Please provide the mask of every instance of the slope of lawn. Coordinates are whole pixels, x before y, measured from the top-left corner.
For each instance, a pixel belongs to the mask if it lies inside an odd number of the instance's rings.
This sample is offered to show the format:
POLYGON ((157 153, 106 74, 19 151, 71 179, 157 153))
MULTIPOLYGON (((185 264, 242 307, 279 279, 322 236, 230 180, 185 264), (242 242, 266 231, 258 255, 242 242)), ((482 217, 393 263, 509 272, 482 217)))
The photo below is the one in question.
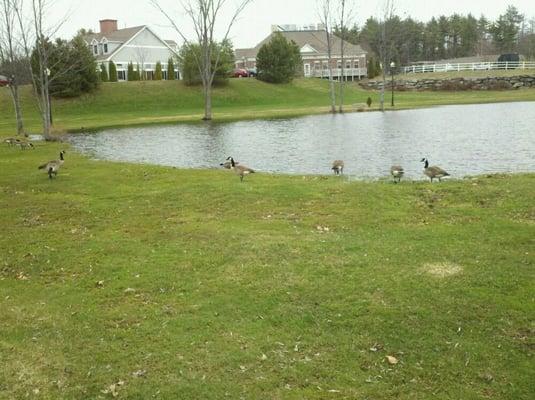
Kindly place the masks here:
MULTIPOLYGON (((104 83, 96 92, 76 99, 52 99, 55 129, 73 131, 140 124, 200 121, 203 114, 203 101, 200 88, 184 86, 182 82, 172 81, 150 81, 146 82, 104 83)), ((278 85, 264 83, 254 79, 231 79, 228 86, 214 88, 213 110, 215 120, 230 120, 283 117, 328 112, 329 108, 328 82, 316 79, 299 79, 290 84, 278 85)), ((426 107, 436 105, 512 101, 535 101, 535 89, 527 90, 490 92, 406 92, 396 93, 396 109, 405 108, 426 107)), ((357 83, 350 83, 345 91, 346 111, 366 110, 365 102, 369 95, 373 100, 371 111, 379 108, 379 93, 366 91, 359 87, 357 83)), ((15 125, 13 108, 8 88, 0 88, 0 134, 12 135, 15 125)), ((24 87, 22 93, 24 114, 28 131, 39 132, 41 128, 34 96, 30 87, 24 87)), ((387 108, 390 108, 389 95, 387 93, 387 108)))
POLYGON ((342 177, 251 175, 243 183, 230 171, 190 170, 94 161, 67 150, 67 162, 52 182, 36 166, 55 157, 64 145, 37 143, 34 151, 0 146, 0 366, 0 399, 38 398, 43 399, 240 399, 533 399, 534 322, 535 174, 496 175, 432 184, 425 182, 348 182, 342 177))

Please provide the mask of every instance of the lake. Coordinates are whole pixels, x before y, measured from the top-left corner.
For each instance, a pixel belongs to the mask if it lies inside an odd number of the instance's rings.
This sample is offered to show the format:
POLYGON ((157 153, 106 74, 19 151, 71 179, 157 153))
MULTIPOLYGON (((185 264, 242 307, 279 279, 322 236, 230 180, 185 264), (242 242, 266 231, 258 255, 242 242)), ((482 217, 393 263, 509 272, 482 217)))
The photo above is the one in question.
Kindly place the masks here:
POLYGON ((439 165, 455 177, 488 173, 535 171, 535 101, 510 103, 448 106, 402 111, 348 113, 340 115, 318 115, 287 119, 254 120, 242 122, 182 124, 104 130, 98 133, 71 134, 69 140, 77 150, 98 159, 113 160, 191 168, 215 168, 229 156, 246 165, 263 172, 295 174, 329 174, 332 161, 339 158, 345 161, 345 173, 353 178, 374 179, 388 176, 390 165, 400 164, 406 169, 406 177, 423 180, 421 158, 426 156, 432 165, 439 165))

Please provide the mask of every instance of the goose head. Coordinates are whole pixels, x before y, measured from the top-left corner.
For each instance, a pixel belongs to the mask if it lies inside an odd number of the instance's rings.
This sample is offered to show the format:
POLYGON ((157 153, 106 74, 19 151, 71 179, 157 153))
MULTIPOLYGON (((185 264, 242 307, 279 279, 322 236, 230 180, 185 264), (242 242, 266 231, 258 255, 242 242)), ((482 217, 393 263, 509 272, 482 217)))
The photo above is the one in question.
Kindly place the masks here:
POLYGON ((424 164, 424 168, 428 168, 429 164, 427 158, 422 158, 421 161, 422 162, 426 163, 424 164))
POLYGON ((233 157, 229 156, 228 158, 227 156, 227 161, 231 161, 230 162, 233 168, 235 165, 235 163, 233 157))

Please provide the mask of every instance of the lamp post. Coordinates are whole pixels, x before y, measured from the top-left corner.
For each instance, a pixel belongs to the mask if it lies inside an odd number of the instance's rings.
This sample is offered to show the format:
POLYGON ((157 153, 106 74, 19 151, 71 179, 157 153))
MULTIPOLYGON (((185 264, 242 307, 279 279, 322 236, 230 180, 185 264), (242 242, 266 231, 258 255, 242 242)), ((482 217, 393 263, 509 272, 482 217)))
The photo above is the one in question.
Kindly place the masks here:
POLYGON ((391 86, 391 94, 392 92, 391 99, 391 106, 394 107, 394 70, 396 65, 394 61, 393 60, 390 64, 390 69, 392 81, 391 86))

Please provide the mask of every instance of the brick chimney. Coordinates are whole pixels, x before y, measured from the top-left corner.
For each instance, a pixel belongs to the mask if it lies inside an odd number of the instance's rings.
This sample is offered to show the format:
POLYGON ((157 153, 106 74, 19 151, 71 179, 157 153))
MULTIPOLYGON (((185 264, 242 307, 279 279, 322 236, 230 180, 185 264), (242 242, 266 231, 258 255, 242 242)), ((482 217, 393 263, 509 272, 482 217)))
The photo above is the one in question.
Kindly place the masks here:
POLYGON ((117 20, 109 19, 103 19, 105 20, 100 20, 100 33, 107 34, 118 30, 118 27, 117 20))

